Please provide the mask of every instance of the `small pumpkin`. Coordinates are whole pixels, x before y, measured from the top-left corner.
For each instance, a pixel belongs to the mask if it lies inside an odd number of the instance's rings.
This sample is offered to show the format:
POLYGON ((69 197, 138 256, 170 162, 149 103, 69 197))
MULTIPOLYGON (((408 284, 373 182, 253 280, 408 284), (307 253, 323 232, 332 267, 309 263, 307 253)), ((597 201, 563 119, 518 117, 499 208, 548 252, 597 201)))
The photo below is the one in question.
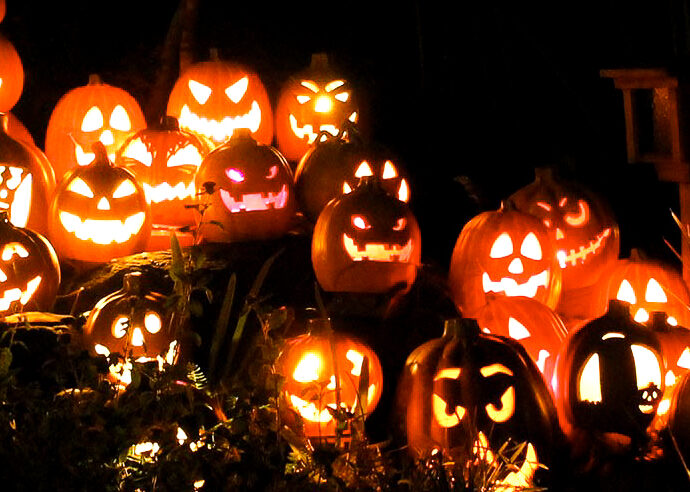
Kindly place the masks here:
POLYGON ((24 72, 21 60, 17 52, 12 43, 0 34, 0 113, 6 113, 16 104, 22 94, 24 81, 24 72))
POLYGON ((334 199, 325 207, 317 220, 312 239, 312 263, 318 282, 325 291, 336 292, 386 293, 396 289, 408 290, 415 280, 416 272, 421 260, 421 234, 416 219, 407 205, 387 193, 375 178, 365 177, 352 192, 334 199))
POLYGON ((47 311, 51 309, 56 297, 60 281, 60 269, 56 253, 52 246, 45 237, 29 229, 14 226, 10 221, 7 211, 0 211, 0 316, 22 311, 47 311))

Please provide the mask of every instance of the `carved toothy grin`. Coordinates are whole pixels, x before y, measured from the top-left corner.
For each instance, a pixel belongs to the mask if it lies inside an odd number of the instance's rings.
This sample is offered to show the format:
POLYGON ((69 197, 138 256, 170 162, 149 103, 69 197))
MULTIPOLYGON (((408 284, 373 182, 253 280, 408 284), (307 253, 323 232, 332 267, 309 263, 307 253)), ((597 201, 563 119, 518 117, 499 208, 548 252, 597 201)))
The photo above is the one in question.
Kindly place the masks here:
POLYGON ((192 199, 195 195, 195 187, 193 182, 187 184, 180 182, 173 186, 166 182, 153 186, 143 182, 143 186, 146 198, 148 203, 158 203, 166 201, 192 199))
POLYGON ((403 245, 384 243, 366 243, 362 245, 355 244, 355 241, 346 234, 343 234, 343 245, 348 254, 353 261, 359 261, 394 262, 408 262, 412 251, 412 240, 410 239, 403 245))
POLYGON ((548 282, 548 271, 545 270, 540 273, 532 276, 525 283, 519 284, 514 278, 505 277, 495 282, 490 279, 489 275, 485 272, 482 277, 482 282, 484 293, 495 292, 499 293, 504 292, 508 297, 519 296, 534 298, 539 287, 546 287, 548 282))
POLYGON ((597 235, 595 239, 591 240, 587 246, 580 246, 577 250, 573 248, 566 254, 565 250, 559 250, 557 253, 557 257, 561 268, 565 268, 569 262, 571 266, 575 266, 579 261, 582 265, 590 254, 595 254, 601 248, 602 248, 606 238, 611 234, 611 228, 607 228, 597 235))
POLYGON ((271 206, 275 209, 282 209, 287 205, 288 191, 287 185, 284 184, 279 192, 257 193, 241 194, 241 200, 235 200, 232 196, 230 192, 224 189, 220 189, 220 195, 223 203, 228 211, 232 213, 270 210, 271 206))
MULTIPOLYGON (((504 478, 497 481, 500 485, 496 490, 515 490, 530 487, 532 486, 532 479, 539 466, 538 456, 532 443, 528 442, 526 447, 524 460, 520 468, 507 474, 504 478)), ((473 453, 476 457, 489 464, 497 467, 502 465, 500 463, 496 463, 496 459, 488 443, 488 439, 480 430, 474 443, 473 448, 473 453)))
MULTIPOLYGON (((289 114, 289 121, 292 132, 300 139, 307 139, 307 143, 311 145, 316 139, 320 132, 325 131, 336 137, 340 130, 333 124, 323 124, 318 127, 318 131, 316 133, 312 124, 306 124, 302 127, 298 126, 297 119, 293 114, 289 114)), ((357 113, 353 112, 348 118, 351 122, 356 123, 357 117, 357 113)))
POLYGON ((123 221, 115 219, 111 220, 82 219, 78 216, 62 211, 58 214, 60 222, 66 231, 73 234, 79 239, 85 241, 91 241, 96 244, 106 245, 112 243, 125 243, 134 235, 138 233, 143 225, 145 220, 145 213, 141 211, 130 216, 123 221))
POLYGON ((17 227, 25 227, 27 223, 32 196, 31 192, 32 188, 32 176, 30 172, 24 175, 25 169, 13 166, 0 165, 0 184, 4 184, 5 188, 0 188, 0 210, 9 210, 9 218, 11 223, 17 227))
POLYGON ((235 117, 227 116, 219 121, 202 117, 192 113, 188 106, 184 105, 178 119, 180 127, 188 129, 202 134, 213 139, 217 143, 221 143, 229 139, 237 128, 247 128, 254 134, 260 127, 262 115, 261 110, 257 101, 253 101, 249 112, 243 115, 239 115, 235 117))
MULTIPOLYGON (((0 299, 0 312, 4 312, 9 310, 12 303, 18 301, 22 306, 27 304, 38 288, 41 282, 41 276, 36 276, 27 282, 26 289, 22 290, 19 288, 6 289, 0 299)), ((5 282, 7 279, 6 275, 0 270, 0 282, 5 282)))

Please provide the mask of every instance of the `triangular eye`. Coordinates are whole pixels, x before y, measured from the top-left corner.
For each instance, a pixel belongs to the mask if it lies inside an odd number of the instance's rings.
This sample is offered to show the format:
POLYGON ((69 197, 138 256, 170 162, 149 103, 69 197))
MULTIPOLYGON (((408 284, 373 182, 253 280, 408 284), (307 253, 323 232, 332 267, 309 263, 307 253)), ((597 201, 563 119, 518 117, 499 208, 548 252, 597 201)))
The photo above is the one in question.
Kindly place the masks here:
POLYGON ((90 132, 98 130, 102 128, 104 123, 103 115, 100 109, 96 106, 92 106, 87 112, 84 117, 82 123, 81 127, 81 131, 86 132, 90 132))
POLYGON ((198 148, 191 144, 188 145, 176 151, 167 161, 167 167, 174 167, 184 165, 193 165, 198 167, 203 159, 203 158, 198 148))
POLYGON ((659 361, 654 353, 649 349, 641 345, 633 344, 631 348, 635 365, 637 380, 637 388, 641 390, 653 384, 660 388, 662 382, 661 369, 659 361))
POLYGON ((232 85, 225 89, 225 93, 232 102, 237 103, 243 98, 247 90, 248 86, 248 77, 244 77, 232 85))
POLYGON ((307 95, 297 95, 296 98, 299 104, 304 104, 307 102, 311 100, 311 97, 307 95))
POLYGON ((360 178, 364 176, 372 176, 373 172, 370 166, 367 161, 362 161, 362 162, 357 169, 355 173, 355 177, 360 178))
POLYGON ((394 165, 393 164, 390 160, 387 160, 384 165, 382 176, 383 179, 391 179, 397 177, 397 172, 394 165))
POLYGON ((94 194, 90 187, 86 183, 83 179, 77 177, 70 182, 67 188, 67 190, 89 198, 93 198, 94 194))
POLYGON ((512 241, 508 233, 504 232, 505 233, 500 234, 494 242, 491 248, 490 253, 490 258, 503 258, 508 256, 513 253, 513 246, 512 241))
POLYGON ((352 190, 348 183, 347 182, 343 182, 343 194, 349 194, 352 190))
POLYGON ((530 337, 531 335, 527 328, 515 318, 509 316, 508 325, 509 336, 515 340, 519 340, 530 337))
POLYGON ((293 372, 292 378, 296 381, 302 383, 310 383, 308 382, 318 381, 321 370, 321 358, 315 353, 309 352, 302 358, 293 372))
POLYGON ((160 317, 157 313, 153 312, 147 312, 144 318, 144 327, 148 332, 153 334, 157 333, 161 330, 162 326, 162 322, 160 317))
POLYGON ((372 227, 371 226, 366 219, 366 218, 360 215, 353 215, 351 218, 352 225, 356 228, 362 230, 370 229, 372 227))
POLYGON ((346 103, 349 98, 349 93, 347 92, 343 92, 335 95, 333 97, 337 100, 344 103, 345 101, 346 103))
POLYGON ((317 84, 315 82, 308 80, 304 80, 300 82, 301 85, 306 88, 315 93, 319 92, 319 88, 317 84))
POLYGON ((8 244, 3 248, 1 257, 3 261, 9 261, 15 254, 22 258, 30 256, 28 252, 21 243, 13 242, 8 244))
POLYGON ((521 255, 527 258, 534 260, 542 260, 542 252, 541 247, 539 241, 534 233, 530 232, 525 238, 521 246, 521 255))
POLYGON ((676 364, 679 368, 680 367, 687 369, 690 369, 690 348, 686 346, 684 350, 682 352, 676 364))
POLYGON ((109 121, 110 127, 120 131, 126 132, 131 130, 131 122, 128 113, 122 105, 117 105, 114 109, 112 113, 109 121))
POLYGON ((134 160, 147 166, 151 166, 153 158, 152 154, 149 151, 145 144, 140 138, 137 138, 130 142, 124 150, 122 154, 123 157, 134 160))
POLYGON ((628 280, 624 279, 621 283, 615 299, 633 304, 636 304, 636 296, 632 287, 628 280))
POLYGON ((333 80, 335 81, 328 82, 325 86, 325 90, 326 92, 330 92, 342 86, 345 82, 342 80, 333 80))
POLYGON ((112 198, 116 199, 121 198, 132 195, 136 192, 136 188, 134 184, 130 179, 126 179, 119 185, 113 194, 112 198))
POLYGON ((658 302, 663 303, 667 302, 667 297, 663 289, 658 282, 654 278, 650 278, 647 284, 645 295, 645 300, 648 302, 658 302))
POLYGON ((212 92, 211 88, 194 80, 189 80, 188 86, 193 96, 199 104, 205 104, 209 98, 212 92))
POLYGON ((578 383, 578 397, 580 401, 588 401, 594 403, 598 403, 602 402, 600 368, 599 363, 599 357, 597 353, 595 353, 588 359, 583 368, 578 383))

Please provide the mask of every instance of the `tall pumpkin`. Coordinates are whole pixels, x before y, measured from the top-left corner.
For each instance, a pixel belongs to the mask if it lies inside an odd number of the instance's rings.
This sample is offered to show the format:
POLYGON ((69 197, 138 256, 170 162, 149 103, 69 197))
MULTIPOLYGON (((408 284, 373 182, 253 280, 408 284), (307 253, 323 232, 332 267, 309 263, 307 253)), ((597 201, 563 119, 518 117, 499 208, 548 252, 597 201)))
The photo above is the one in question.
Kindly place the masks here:
POLYGON ((46 132, 45 145, 46 154, 54 168, 58 179, 73 168, 90 164, 96 158, 91 146, 96 142, 101 142, 105 147, 110 160, 114 160, 117 150, 130 135, 146 127, 144 115, 137 101, 125 90, 102 82, 98 75, 91 74, 87 85, 75 88, 63 95, 51 113, 46 132))
POLYGON ((0 113, 6 113, 16 104, 20 97, 23 89, 24 77, 24 72, 22 63, 20 58, 12 43, 0 34, 0 113))

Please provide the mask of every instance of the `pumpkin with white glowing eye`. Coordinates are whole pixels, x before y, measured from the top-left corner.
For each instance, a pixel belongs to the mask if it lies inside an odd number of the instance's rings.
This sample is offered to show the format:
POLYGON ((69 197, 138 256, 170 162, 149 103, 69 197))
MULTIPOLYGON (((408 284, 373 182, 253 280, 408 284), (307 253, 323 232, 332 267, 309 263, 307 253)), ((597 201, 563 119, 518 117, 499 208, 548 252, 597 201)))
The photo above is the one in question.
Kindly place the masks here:
POLYGON ((0 34, 0 113, 6 113, 17 103, 22 93, 24 81, 24 72, 22 63, 20 58, 12 43, 0 34))
POLYGON ((409 178, 407 173, 389 151, 379 146, 369 144, 365 144, 354 125, 345 125, 337 137, 323 132, 319 139, 301 159, 295 174, 295 189, 300 208, 306 217, 315 222, 326 204, 332 199, 351 192, 363 177, 374 176, 379 179, 382 187, 392 195, 404 202, 409 202, 410 196, 409 178))
POLYGON ((210 140, 214 146, 220 145, 229 139, 237 129, 249 129, 253 137, 262 144, 270 145, 273 137, 273 116, 267 92, 258 75, 247 67, 240 64, 219 59, 217 54, 214 50, 211 55, 211 60, 197 63, 188 67, 175 83, 168 100, 167 114, 178 119, 180 127, 210 140))
POLYGON ((204 158, 195 178, 195 185, 201 201, 208 204, 203 216, 203 223, 199 229, 202 240, 210 242, 227 242, 266 239, 280 237, 291 228, 295 214, 296 203, 293 191, 293 177, 287 161, 274 147, 258 143, 247 129, 239 129, 230 140, 210 153, 204 158), (203 194, 207 183, 215 183, 214 192, 209 196, 203 194))
POLYGON ((629 303, 632 316, 637 321, 641 323, 648 321, 651 312, 666 312, 670 325, 690 326, 690 292, 680 273, 672 265, 656 260, 644 257, 639 250, 633 249, 628 259, 619 260, 613 268, 610 274, 608 288, 608 299, 615 299, 629 303))
POLYGON ((533 299, 525 297, 509 297, 501 295, 488 294, 486 303, 476 314, 477 322, 484 332, 508 337, 517 341, 524 347, 543 375, 548 388, 554 373, 556 359, 567 334, 566 328, 556 313, 542 303, 533 299))
POLYGON ((654 418, 665 388, 661 347, 657 336, 650 330, 632 319, 626 304, 619 301, 611 301, 606 315, 589 322, 579 329, 570 333, 558 360, 555 393, 560 422, 565 432, 574 439, 581 439, 587 435, 597 435, 609 441, 628 445, 646 440, 646 431, 654 418))
POLYGON ((204 141, 190 132, 180 130, 177 121, 171 117, 166 117, 158 127, 149 127, 134 134, 120 148, 116 157, 116 164, 127 168, 133 173, 143 186, 147 200, 151 207, 152 220, 154 225, 172 225, 176 226, 193 225, 195 220, 194 212, 184 206, 194 204, 195 194, 194 177, 204 157, 210 150, 204 141))
POLYGON ((144 190, 130 171, 113 165, 107 157, 105 147, 97 142, 93 147, 96 158, 90 165, 75 168, 64 176, 57 188, 49 212, 49 237, 61 257, 89 262, 106 262, 114 258, 128 255, 143 251, 151 231, 150 210, 145 198, 144 190))
POLYGON ((421 234, 416 219, 407 205, 388 194, 380 185, 376 178, 366 176, 351 193, 332 200, 319 215, 312 238, 312 263, 318 282, 325 291, 337 292, 387 293, 399 289, 408 290, 416 278, 416 272, 421 260, 421 234))
POLYGON ((98 75, 91 74, 87 85, 75 88, 63 95, 51 113, 46 132, 45 145, 46 154, 54 168, 58 179, 75 167, 88 165, 96 158, 91 146, 96 142, 101 142, 105 147, 110 160, 114 161, 117 150, 131 134, 145 128, 146 124, 142 110, 136 100, 125 90, 102 82, 98 75))
POLYGON ((359 104, 349 81, 330 67, 326 53, 317 53, 312 55, 311 64, 308 69, 290 78, 283 87, 279 96, 275 115, 278 148, 288 160, 299 160, 315 141, 320 132, 326 132, 337 136, 345 120, 357 124, 359 115, 359 104))
POLYGON ((333 438, 336 432, 336 420, 330 410, 336 410, 339 401, 340 409, 357 416, 370 414, 376 406, 382 394, 383 372, 377 355, 370 347, 354 337, 333 331, 329 319, 309 319, 309 333, 288 340, 276 363, 276 371, 285 378, 281 396, 283 411, 290 409, 301 416, 303 435, 312 438, 333 438))
POLYGON ((493 292, 511 297, 522 296, 535 299, 555 310, 561 291, 561 270, 556 257, 554 245, 545 226, 535 216, 515 210, 508 202, 496 211, 486 211, 472 218, 463 228, 456 242, 451 258, 448 282, 456 303, 462 311, 464 316, 474 317, 475 313, 486 303, 486 295, 493 292))
MULTIPOLYGON (((123 288, 100 299, 90 312, 84 326, 83 341, 85 347, 92 353, 108 356, 113 353, 118 353, 135 361, 143 362, 160 359, 172 365, 178 354, 179 346, 169 328, 169 315, 165 308, 166 296, 160 293, 146 290, 142 284, 143 280, 140 272, 129 272, 123 278, 123 288)), ((111 367, 110 379, 127 385, 130 381, 130 369, 126 363, 111 367)))
POLYGON ((508 439, 515 443, 527 443, 523 453, 517 461, 518 469, 504 471, 502 476, 496 477, 507 486, 531 486, 541 464, 550 465, 558 433, 558 425, 553 401, 540 373, 523 348, 514 340, 482 332, 474 319, 452 319, 446 321, 443 336, 426 342, 414 350, 407 359, 398 390, 398 407, 403 412, 410 452, 416 457, 424 458, 438 449, 451 459, 460 459, 468 446, 474 448, 475 455, 494 465, 494 455, 508 439))
POLYGON ((41 235, 29 229, 16 227, 9 222, 8 212, 0 211, 0 317, 20 311, 46 311, 51 308, 55 299, 60 281, 60 269, 56 253, 51 244, 41 235))
POLYGON ((38 232, 45 233, 47 229, 46 216, 49 204, 49 199, 55 187, 55 179, 53 171, 45 155, 36 147, 28 142, 17 139, 8 134, 9 122, 7 114, 0 114, 0 210, 8 211, 10 223, 18 227, 27 227, 38 232))

